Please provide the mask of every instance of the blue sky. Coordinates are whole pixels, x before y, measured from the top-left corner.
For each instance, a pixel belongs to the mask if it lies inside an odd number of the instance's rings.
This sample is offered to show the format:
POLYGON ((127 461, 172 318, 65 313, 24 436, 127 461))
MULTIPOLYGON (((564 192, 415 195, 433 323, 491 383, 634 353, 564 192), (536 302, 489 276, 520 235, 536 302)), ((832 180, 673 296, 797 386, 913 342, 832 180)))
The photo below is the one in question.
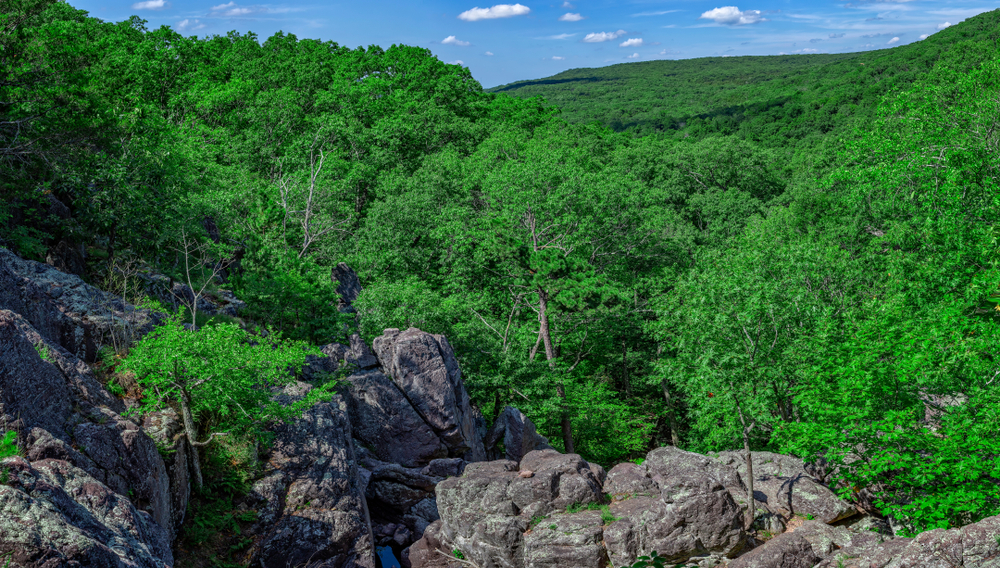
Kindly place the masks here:
POLYGON ((741 0, 738 5, 697 0, 629 0, 625 1, 579 0, 541 2, 522 0, 508 4, 484 3, 480 0, 435 0, 424 2, 402 2, 385 0, 261 3, 251 0, 215 0, 216 4, 186 0, 70 0, 71 4, 103 20, 120 21, 134 14, 148 20, 150 29, 166 24, 186 35, 223 34, 230 30, 255 32, 262 40, 280 30, 304 38, 331 40, 348 47, 403 44, 426 47, 444 62, 461 62, 485 88, 519 80, 546 77, 571 68, 596 67, 625 62, 717 56, 852 52, 910 44, 973 15, 999 7, 995 4, 971 0, 919 0, 827 2, 808 2, 784 0, 741 0))

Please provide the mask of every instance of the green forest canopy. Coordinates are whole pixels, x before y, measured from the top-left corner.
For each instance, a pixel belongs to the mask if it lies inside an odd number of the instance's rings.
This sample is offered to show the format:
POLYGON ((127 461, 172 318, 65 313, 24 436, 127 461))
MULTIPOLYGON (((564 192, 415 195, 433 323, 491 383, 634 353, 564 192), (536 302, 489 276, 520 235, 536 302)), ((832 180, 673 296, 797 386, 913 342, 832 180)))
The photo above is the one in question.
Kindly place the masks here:
POLYGON ((151 31, 140 18, 111 24, 50 0, 0 0, 0 219, 3 244, 38 259, 62 242, 89 246, 92 278, 117 258, 140 258, 168 273, 178 266, 177 243, 195 233, 208 242, 207 218, 220 229, 219 252, 239 259, 228 283, 249 306, 248 321, 318 345, 345 338, 329 272, 340 261, 356 268, 366 289, 357 303, 361 333, 368 341, 385 328, 415 326, 450 337, 472 396, 489 417, 510 403, 525 411, 554 444, 605 464, 636 458, 663 442, 702 452, 739 447, 744 419, 754 422, 751 446, 824 459, 836 466, 846 491, 867 489, 878 507, 912 530, 956 525, 999 512, 1000 367, 995 360, 1000 273, 997 269, 999 68, 996 40, 998 12, 983 14, 910 46, 863 54, 758 58, 750 73, 738 58, 646 63, 566 73, 599 79, 483 90, 466 68, 442 63, 425 49, 400 45, 354 49, 279 33, 263 41, 252 34, 186 38, 165 26, 151 31), (540 88, 563 109, 517 96, 540 88), (68 206, 72 215, 53 215, 55 199, 68 206))

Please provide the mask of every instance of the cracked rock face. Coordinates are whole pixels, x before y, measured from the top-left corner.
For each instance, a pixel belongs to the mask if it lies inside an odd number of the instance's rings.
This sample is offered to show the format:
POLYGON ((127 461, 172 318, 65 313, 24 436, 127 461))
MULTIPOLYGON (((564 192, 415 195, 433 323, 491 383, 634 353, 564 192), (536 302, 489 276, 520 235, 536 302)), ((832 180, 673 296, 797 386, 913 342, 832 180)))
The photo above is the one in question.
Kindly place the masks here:
MULTIPOLYGON (((319 403, 306 410, 302 417, 278 427, 268 463, 270 471, 254 485, 244 505, 259 510, 259 520, 249 531, 256 539, 250 553, 251 565, 267 568, 307 565, 328 568, 374 568, 374 547, 368 508, 353 446, 346 402, 338 395, 331 400, 319 403)), ((280 397, 289 403, 304 396, 313 388, 305 383, 296 383, 285 388, 280 397)))
POLYGON ((30 463, 57 459, 79 468, 113 492, 129 496, 136 507, 149 513, 170 539, 174 536, 168 475, 154 442, 133 422, 121 416, 124 411, 122 403, 108 394, 95 379, 87 366, 74 355, 36 331, 24 317, 6 310, 0 310, 0 400, 0 426, 19 433, 20 445, 30 463))

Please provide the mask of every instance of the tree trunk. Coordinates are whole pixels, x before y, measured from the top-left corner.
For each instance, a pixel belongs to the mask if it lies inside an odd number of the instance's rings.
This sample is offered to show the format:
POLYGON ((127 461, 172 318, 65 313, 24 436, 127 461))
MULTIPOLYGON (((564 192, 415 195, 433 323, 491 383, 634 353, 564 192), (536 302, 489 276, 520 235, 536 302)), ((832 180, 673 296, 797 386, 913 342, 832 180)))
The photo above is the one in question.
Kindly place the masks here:
POLYGON ((200 493, 203 488, 203 479, 200 464, 198 448, 196 445, 197 433, 195 428, 188 395, 186 391, 182 389, 180 398, 182 414, 182 418, 186 436, 191 450, 191 468, 194 479, 196 491, 200 493))
POLYGON ((755 421, 751 421, 748 427, 738 399, 737 402, 737 407, 742 427, 743 425, 742 433, 747 471, 747 487, 748 505, 745 523, 747 531, 752 528, 756 516, 755 511, 754 488, 754 479, 752 457, 749 440, 749 434, 755 426, 755 421))
MULTIPOLYGON (((540 329, 539 333, 544 347, 546 356, 550 369, 555 370, 555 352, 552 340, 547 313, 547 293, 539 288, 539 321, 540 329)), ((575 453, 572 435, 571 421, 566 402, 566 395, 564 386, 560 378, 557 388, 557 394, 562 399, 561 412, 561 427, 565 453, 575 453)))
POLYGON ((666 379, 661 380, 661 388, 666 402, 668 414, 671 442, 674 447, 680 447, 679 436, 679 428, 674 407, 673 406, 671 395, 666 379))

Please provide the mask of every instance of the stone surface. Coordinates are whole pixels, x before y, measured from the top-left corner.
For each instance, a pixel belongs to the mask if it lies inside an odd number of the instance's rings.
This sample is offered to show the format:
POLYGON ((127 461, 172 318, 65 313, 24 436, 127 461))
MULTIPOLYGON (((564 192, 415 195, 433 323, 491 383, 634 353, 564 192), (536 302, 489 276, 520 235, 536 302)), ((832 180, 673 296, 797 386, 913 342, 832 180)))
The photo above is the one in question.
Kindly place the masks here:
POLYGON ((187 505, 191 494, 191 485, 189 463, 192 448, 183 434, 183 427, 176 412, 172 409, 148 414, 144 417, 143 430, 153 439, 161 453, 168 474, 171 509, 169 530, 176 537, 185 518, 187 505))
POLYGON ((784 533, 766 542, 729 563, 728 568, 811 568, 835 551, 851 544, 851 534, 845 527, 834 527, 818 521, 807 521, 793 531, 784 533))
POLYGON ((523 555, 525 568, 558 568, 572 566, 578 568, 604 568, 606 564, 605 552, 602 544, 604 530, 600 513, 596 511, 583 511, 579 513, 556 515, 539 523, 524 535, 523 555))
POLYGON ((384 372, 404 394, 416 411, 441 439, 448 451, 448 457, 462 457, 468 461, 481 461, 487 459, 481 436, 477 428, 476 417, 462 379, 460 370, 452 348, 444 336, 429 334, 414 328, 404 331, 389 329, 373 341, 373 348, 384 372))
POLYGON ((2 467, 7 470, 7 483, 0 485, 0 556, 20 568, 45 568, 59 566, 88 566, 114 568, 166 568, 174 565, 167 531, 158 525, 149 514, 136 509, 129 501, 83 471, 62 460, 45 459, 31 463, 19 456, 2 460, 2 467))
POLYGON ((352 334, 349 339, 349 345, 332 343, 319 348, 324 356, 307 355, 303 375, 309 380, 315 380, 320 372, 331 374, 336 372, 340 367, 341 363, 345 363, 350 366, 351 370, 359 370, 370 369, 378 366, 378 361, 367 345, 358 334, 352 334))
POLYGON ((93 362, 100 347, 140 336, 152 328, 159 317, 145 310, 139 310, 115 296, 84 283, 78 276, 66 273, 46 264, 24 260, 0 246, 0 309, 10 310, 22 316, 40 335, 86 362, 93 362))
POLYGON ((367 370, 349 375, 347 400, 355 436, 381 460, 400 464, 406 467, 422 467, 435 459, 448 457, 448 449, 430 426, 423 420, 397 386, 379 370, 367 370))
POLYGON ((924 532, 913 538, 898 538, 881 542, 853 544, 838 551, 815 566, 819 568, 949 568, 959 566, 966 568, 995 568, 1000 565, 1000 543, 997 538, 1000 533, 1000 516, 994 516, 964 527, 946 530, 941 529, 924 532))
POLYGON ((331 280, 337 285, 338 303, 338 309, 344 313, 355 313, 352 303, 358 298, 363 289, 356 273, 349 266, 344 263, 339 263, 331 271, 331 280))
POLYGON ((494 457, 504 457, 509 460, 520 461, 522 457, 533 450, 552 449, 546 438, 538 434, 534 423, 515 407, 507 406, 497 417, 485 438, 484 442, 487 453, 494 457), (501 456, 494 451, 499 442, 503 443, 505 455, 501 456))
POLYGON ((80 359, 36 331, 22 316, 0 309, 0 426, 19 432, 25 454, 30 462, 51 459, 64 460, 81 469, 120 495, 129 495, 137 507, 148 511, 159 525, 170 530, 172 517, 169 481, 165 467, 153 441, 133 422, 121 416, 125 406, 105 391, 80 359))
MULTIPOLYGON (((268 465, 270 469, 262 479, 255 483, 244 505, 259 511, 259 521, 249 530, 255 541, 250 552, 250 565, 266 568, 282 568, 320 562, 324 568, 359 567, 374 568, 374 542, 369 514, 352 441, 346 402, 338 395, 330 401, 319 403, 306 410, 301 418, 277 427, 268 465)), ((300 382, 287 386, 277 399, 285 403, 298 400, 312 390, 310 385, 300 382)))

